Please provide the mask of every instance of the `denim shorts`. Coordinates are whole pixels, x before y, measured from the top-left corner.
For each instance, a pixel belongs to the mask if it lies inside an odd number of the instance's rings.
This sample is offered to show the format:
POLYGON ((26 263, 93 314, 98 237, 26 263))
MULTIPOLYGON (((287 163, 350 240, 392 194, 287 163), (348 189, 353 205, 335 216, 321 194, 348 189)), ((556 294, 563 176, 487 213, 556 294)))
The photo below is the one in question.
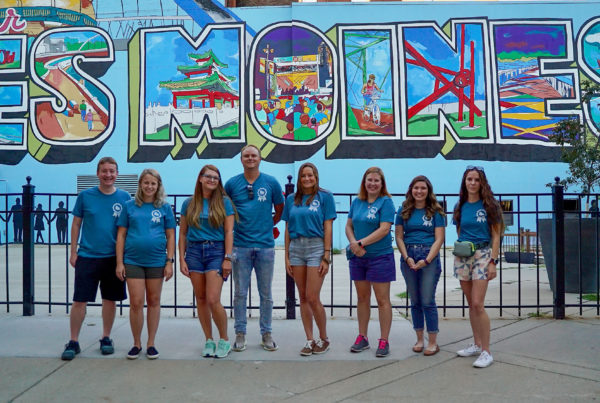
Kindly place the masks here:
POLYGON ((323 238, 317 237, 298 237, 300 238, 291 239, 289 249, 289 258, 291 266, 296 266, 319 267, 324 253, 324 247, 323 238))
POLYGON ((481 249, 477 249, 472 257, 455 257, 454 266, 454 276, 462 281, 481 280, 487 280, 488 270, 488 265, 491 259, 491 247, 486 247, 481 249))
POLYGON ((211 271, 216 271, 222 275, 222 265, 224 258, 224 241, 201 241, 203 242, 188 241, 185 257, 185 261, 190 272, 205 273, 211 271))
POLYGON ((390 282, 396 280, 396 270, 394 258, 394 254, 390 253, 385 255, 369 258, 355 256, 349 260, 350 276, 353 281, 383 282, 390 282))

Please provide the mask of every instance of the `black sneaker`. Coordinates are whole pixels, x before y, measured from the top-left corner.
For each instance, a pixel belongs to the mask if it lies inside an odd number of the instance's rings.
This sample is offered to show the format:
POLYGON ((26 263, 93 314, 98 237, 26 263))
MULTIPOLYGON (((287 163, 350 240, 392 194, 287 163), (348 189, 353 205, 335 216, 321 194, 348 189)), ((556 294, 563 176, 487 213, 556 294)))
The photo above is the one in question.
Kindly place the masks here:
POLYGON ((114 351, 113 340, 106 336, 101 339, 100 340, 100 348, 102 355, 109 355, 114 353, 114 351))
POLYGON ((138 358, 141 351, 141 348, 137 347, 138 346, 133 346, 130 350, 127 355, 127 358, 132 360, 138 358))
POLYGON ((61 356, 62 361, 63 360, 70 360, 74 359, 76 355, 80 353, 81 349, 79 343, 76 341, 70 340, 65 346, 65 348, 61 356))
POLYGON ((147 348, 146 355, 148 359, 156 359, 159 357, 159 353, 155 347, 153 346, 151 346, 147 348))

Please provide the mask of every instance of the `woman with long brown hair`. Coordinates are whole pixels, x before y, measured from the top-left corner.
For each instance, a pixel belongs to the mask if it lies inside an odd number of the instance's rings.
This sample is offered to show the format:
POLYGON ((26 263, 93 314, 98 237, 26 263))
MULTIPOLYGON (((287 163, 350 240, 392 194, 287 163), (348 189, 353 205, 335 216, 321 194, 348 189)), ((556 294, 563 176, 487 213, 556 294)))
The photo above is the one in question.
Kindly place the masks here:
POLYGON ((304 356, 309 356, 313 354, 322 354, 328 351, 330 342, 327 335, 325 310, 320 300, 320 293, 325 276, 328 272, 331 259, 332 223, 336 217, 335 204, 332 194, 319 186, 319 176, 317 168, 314 164, 308 162, 301 165, 298 172, 298 180, 296 193, 287 197, 284 208, 282 219, 286 221, 285 240, 285 263, 288 274, 293 277, 297 285, 300 301, 300 310, 307 341, 300 354, 304 356), (313 317, 319 330, 319 339, 315 339, 313 335, 313 317))
POLYGON ((441 273, 441 266, 439 256, 439 252, 444 240, 445 227, 444 212, 437 200, 431 183, 426 176, 420 175, 412 180, 406 194, 406 199, 397 212, 395 231, 397 245, 401 255, 401 271, 406 282, 407 288, 411 301, 411 315, 418 342, 413 347, 413 352, 423 352, 427 356, 431 356, 440 351, 437 343, 438 323, 438 316, 435 298, 435 292, 441 273), (424 329, 427 324, 428 340, 428 346, 424 349, 424 329))
POLYGON ((454 210, 454 222, 457 228, 458 236, 458 243, 467 243, 473 252, 457 254, 455 245, 454 275, 460 280, 461 287, 468 301, 470 322, 473 333, 474 342, 464 349, 458 351, 457 355, 465 357, 479 355, 473 366, 483 368, 493 364, 493 358, 489 350, 490 341, 490 321, 484 306, 484 301, 489 281, 496 277, 496 267, 498 263, 500 240, 503 224, 500 206, 489 185, 483 167, 468 166, 463 175, 459 197, 459 201, 454 210))
POLYGON ((179 243, 180 272, 191 279, 196 298, 199 318, 206 340, 201 356, 223 358, 229 354, 231 347, 227 333, 227 315, 220 301, 222 286, 231 273, 231 256, 233 245, 233 230, 235 211, 232 202, 224 190, 219 170, 213 165, 205 165, 198 175, 194 195, 183 202, 181 213, 179 243), (218 343, 213 342, 211 318, 219 331, 218 343))
POLYGON ((358 196, 351 203, 345 230, 346 235, 350 243, 349 248, 353 256, 349 258, 350 276, 354 282, 357 293, 357 310, 359 330, 359 334, 350 349, 353 352, 360 352, 369 348, 367 333, 370 314, 371 289, 374 290, 378 306, 380 327, 381 334, 376 353, 377 358, 389 355, 390 349, 388 340, 392 321, 392 311, 390 297, 390 282, 396 280, 394 256, 390 231, 391 226, 394 221, 395 209, 390 195, 387 189, 383 171, 377 167, 370 167, 363 175, 358 196))

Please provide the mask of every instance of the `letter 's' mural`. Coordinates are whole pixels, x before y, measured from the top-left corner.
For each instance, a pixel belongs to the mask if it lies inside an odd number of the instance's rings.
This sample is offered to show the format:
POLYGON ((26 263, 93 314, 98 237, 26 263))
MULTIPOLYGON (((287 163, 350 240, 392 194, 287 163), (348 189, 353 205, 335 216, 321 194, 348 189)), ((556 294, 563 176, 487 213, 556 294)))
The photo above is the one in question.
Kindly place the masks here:
POLYGON ((518 18, 493 19, 492 15, 465 18, 458 9, 451 20, 438 20, 436 4, 421 6, 427 14, 399 4, 345 5, 364 17, 364 22, 346 21, 343 12, 335 23, 320 21, 318 15, 330 15, 322 4, 310 22, 295 15, 305 16, 312 5, 278 8, 275 20, 269 8, 229 10, 216 1, 166 0, 159 2, 149 0, 146 9, 115 1, 67 0, 43 7, 33 0, 4 1, 0 19, 0 164, 17 165, 27 156, 47 165, 94 161, 110 139, 117 142, 127 162, 232 158, 247 143, 260 145, 265 161, 290 164, 321 153, 327 160, 391 158, 414 158, 477 159, 493 161, 559 161, 560 151, 547 139, 559 120, 575 117, 588 125, 596 134, 600 133, 600 98, 583 105, 581 101, 581 83, 590 80, 600 83, 600 17, 585 15, 579 7, 556 7, 543 4, 503 5, 518 18), (536 7, 547 9, 542 20, 536 17, 536 7))

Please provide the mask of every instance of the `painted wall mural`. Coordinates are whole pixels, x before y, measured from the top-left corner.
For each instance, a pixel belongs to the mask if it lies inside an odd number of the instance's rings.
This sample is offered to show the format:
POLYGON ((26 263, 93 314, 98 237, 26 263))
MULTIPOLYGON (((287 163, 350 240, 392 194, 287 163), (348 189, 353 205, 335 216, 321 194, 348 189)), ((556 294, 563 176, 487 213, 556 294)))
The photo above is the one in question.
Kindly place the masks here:
MULTIPOLYGON (((272 20, 269 8, 229 10, 216 1, 177 0, 168 6, 177 9, 169 21, 151 0, 147 10, 125 11, 122 1, 57 0, 53 6, 40 6, 37 1, 4 1, 0 18, 0 165, 18 165, 27 156, 47 165, 93 161, 110 138, 118 135, 128 162, 231 158, 247 143, 259 144, 267 161, 289 164, 322 153, 325 159, 393 159, 442 157, 447 160, 473 158, 491 161, 559 161, 559 150, 547 140, 554 126, 562 119, 575 117, 586 123, 597 136, 600 132, 600 98, 584 105, 579 88, 584 80, 600 81, 600 16, 582 15, 583 8, 563 8, 553 17, 537 19, 533 5, 505 4, 519 19, 456 15, 448 20, 436 20, 436 11, 445 16, 445 5, 427 4, 427 20, 403 17, 401 4, 345 5, 345 10, 357 9, 362 12, 341 13, 335 24, 297 19, 296 14, 330 15, 322 11, 330 5, 293 5, 286 10, 289 19, 272 20), (126 52, 126 65, 115 66, 118 52, 126 52), (127 98, 114 96, 118 89, 127 88, 127 98)), ((549 4, 544 15, 553 15, 549 4)))

